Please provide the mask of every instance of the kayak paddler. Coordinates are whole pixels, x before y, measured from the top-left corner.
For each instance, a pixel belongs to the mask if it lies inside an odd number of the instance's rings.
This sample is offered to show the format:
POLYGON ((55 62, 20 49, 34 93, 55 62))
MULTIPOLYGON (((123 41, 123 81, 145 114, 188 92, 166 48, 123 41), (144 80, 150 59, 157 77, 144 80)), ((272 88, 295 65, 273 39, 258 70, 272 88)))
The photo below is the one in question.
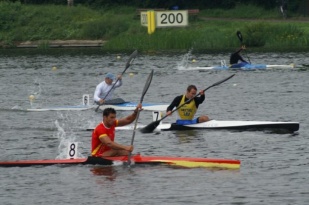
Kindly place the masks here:
POLYGON ((174 108, 180 106, 178 105, 184 104, 187 100, 192 99, 191 101, 190 101, 179 109, 177 110, 179 117, 179 119, 177 119, 176 124, 183 125, 190 124, 194 124, 209 121, 209 120, 208 116, 204 115, 194 118, 194 117, 199 105, 204 102, 205 98, 205 94, 204 90, 200 90, 200 96, 194 97, 197 93, 197 87, 194 85, 189 85, 187 88, 186 92, 184 95, 180 95, 174 98, 174 99, 171 104, 167 107, 166 114, 167 115, 171 115, 174 108))
POLYGON ((104 109, 103 114, 103 121, 96 126, 92 133, 92 147, 91 152, 92 156, 100 157, 113 156, 127 156, 134 149, 132 145, 123 145, 118 143, 114 141, 115 137, 115 127, 127 125, 131 123, 136 119, 138 111, 142 109, 142 105, 143 104, 139 103, 133 113, 125 117, 118 119, 116 117, 116 110, 112 108, 108 108, 104 109))

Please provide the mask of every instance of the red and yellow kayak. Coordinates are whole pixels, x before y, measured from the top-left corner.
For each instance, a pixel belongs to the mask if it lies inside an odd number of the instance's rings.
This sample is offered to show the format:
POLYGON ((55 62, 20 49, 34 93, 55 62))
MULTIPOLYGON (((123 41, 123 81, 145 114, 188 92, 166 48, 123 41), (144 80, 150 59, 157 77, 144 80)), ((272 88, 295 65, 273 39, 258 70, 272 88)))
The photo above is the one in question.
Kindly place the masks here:
MULTIPOLYGON (((140 164, 159 165, 165 165, 181 167, 188 168, 196 168, 200 167, 209 168, 232 169, 239 169, 241 163, 239 160, 229 159, 207 158, 178 157, 158 156, 143 156, 138 154, 131 157, 131 163, 136 165, 140 164)), ((0 162, 0 167, 18 167, 39 166, 62 165, 107 165, 107 166, 127 163, 129 157, 125 156, 119 156, 117 157, 103 157, 105 158, 97 157, 92 157, 72 159, 59 159, 51 160, 53 159, 37 160, 26 160, 8 161, 4 161, 0 162)))

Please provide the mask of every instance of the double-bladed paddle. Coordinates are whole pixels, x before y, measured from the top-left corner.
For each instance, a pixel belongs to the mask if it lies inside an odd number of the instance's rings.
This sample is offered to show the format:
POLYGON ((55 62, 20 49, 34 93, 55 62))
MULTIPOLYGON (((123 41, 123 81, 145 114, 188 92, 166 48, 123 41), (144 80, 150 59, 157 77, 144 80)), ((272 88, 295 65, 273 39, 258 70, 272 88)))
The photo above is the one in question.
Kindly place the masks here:
MULTIPOLYGON (((128 60, 127 61, 125 68, 121 74, 122 75, 124 74, 126 70, 130 67, 136 57, 138 53, 136 49, 130 56, 128 60)), ((112 87, 108 92, 103 99, 104 101, 105 99, 108 95, 110 92, 114 87, 117 83, 119 79, 117 78, 116 82, 114 83, 112 87)), ((104 104, 104 103, 100 104, 99 104, 95 110, 95 112, 97 112, 100 106, 104 104)))
MULTIPOLYGON (((140 129, 141 132, 144 133, 149 133, 153 132, 158 125, 159 125, 162 120, 169 116, 170 115, 165 115, 164 117, 159 120, 155 121, 140 129)), ((216 86, 228 80, 234 76, 236 74, 234 74, 230 76, 218 82, 217 82, 203 90, 203 92, 204 92, 212 87, 216 86)), ((196 97, 200 95, 200 92, 193 97, 189 99, 172 111, 171 113, 175 112, 177 110, 182 107, 186 104, 188 103, 196 97)))
MULTIPOLYGON (((236 34, 241 43, 242 45, 243 43, 243 39, 242 35, 240 31, 237 31, 236 34)), ((250 64, 251 64, 250 58, 248 56, 246 52, 246 57, 247 57, 250 64)))
MULTIPOLYGON (((150 85, 152 80, 153 74, 154 71, 152 70, 147 79, 146 83, 145 83, 141 98, 140 97, 140 102, 138 103, 142 103, 142 102, 147 91, 150 85)), ((140 111, 139 109, 136 117, 135 122, 135 123, 133 131, 133 133, 131 141, 131 145, 133 145, 134 141, 135 133, 136 129, 139 116, 140 111)), ((132 164, 131 163, 131 151, 128 156, 128 165, 132 164)))

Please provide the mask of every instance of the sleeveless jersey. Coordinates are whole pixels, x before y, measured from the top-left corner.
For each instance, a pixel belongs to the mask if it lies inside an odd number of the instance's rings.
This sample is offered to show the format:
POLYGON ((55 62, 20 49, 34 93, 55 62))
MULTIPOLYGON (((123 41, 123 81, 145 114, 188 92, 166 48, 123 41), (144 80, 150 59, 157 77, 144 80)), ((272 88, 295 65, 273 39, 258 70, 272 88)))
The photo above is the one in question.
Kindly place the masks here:
POLYGON ((115 135, 115 128, 118 124, 118 120, 116 120, 114 124, 114 125, 109 128, 108 128, 104 125, 103 121, 95 128, 92 134, 92 150, 91 152, 92 156, 100 156, 105 152, 109 150, 111 150, 111 148, 103 144, 100 140, 101 138, 105 137, 109 137, 111 141, 115 142, 114 141, 115 135))
MULTIPOLYGON (((180 119, 185 120, 191 120, 193 119, 195 114, 197 110, 196 105, 194 99, 189 102, 191 103, 186 104, 180 108, 178 110, 178 114, 180 118, 180 119)), ((180 104, 184 104, 185 102, 185 96, 184 94, 181 100, 180 104)))

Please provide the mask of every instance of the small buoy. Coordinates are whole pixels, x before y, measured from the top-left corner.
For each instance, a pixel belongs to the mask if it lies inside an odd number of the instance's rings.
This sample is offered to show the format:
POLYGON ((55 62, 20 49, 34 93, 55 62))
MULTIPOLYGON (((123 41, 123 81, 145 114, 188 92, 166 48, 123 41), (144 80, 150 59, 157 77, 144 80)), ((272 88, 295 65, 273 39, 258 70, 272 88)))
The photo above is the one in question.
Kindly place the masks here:
POLYGON ((36 98, 35 97, 34 95, 30 95, 29 98, 30 101, 32 101, 36 98))
POLYGON ((52 68, 53 71, 56 71, 57 69, 56 65, 55 67, 54 65, 52 68))
POLYGON ((132 77, 135 75, 133 73, 129 73, 129 76, 132 77))
POLYGON ((194 59, 191 61, 194 63, 197 61, 194 59))

